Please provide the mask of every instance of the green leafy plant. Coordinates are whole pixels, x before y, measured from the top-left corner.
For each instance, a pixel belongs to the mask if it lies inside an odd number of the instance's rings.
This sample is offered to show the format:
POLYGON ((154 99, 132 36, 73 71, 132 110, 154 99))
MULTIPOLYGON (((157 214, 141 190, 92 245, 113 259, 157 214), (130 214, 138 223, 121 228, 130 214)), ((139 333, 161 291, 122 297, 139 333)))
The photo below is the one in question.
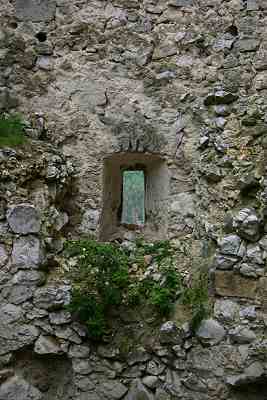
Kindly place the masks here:
POLYGON ((66 246, 66 250, 69 256, 77 256, 77 263, 75 267, 70 270, 69 275, 73 283, 72 298, 70 305, 68 306, 69 310, 77 315, 81 321, 85 323, 88 328, 89 336, 94 339, 98 339, 104 334, 107 327, 106 318, 110 307, 118 305, 122 303, 124 290, 128 285, 129 278, 128 269, 128 257, 121 249, 111 244, 98 243, 93 240, 69 241, 66 246))
POLYGON ((0 147, 8 146, 13 147, 23 144, 26 140, 24 133, 24 125, 21 117, 17 114, 10 115, 6 115, 2 114, 0 117, 0 147))
POLYGON ((192 308, 192 327, 194 331, 202 319, 206 316, 208 303, 207 276, 203 274, 197 276, 190 287, 185 287, 175 265, 175 256, 174 251, 168 241, 162 241, 147 245, 143 240, 136 241, 136 250, 132 252, 110 243, 99 243, 94 240, 79 240, 67 242, 65 246, 66 256, 71 257, 73 261, 68 276, 72 283, 72 298, 68 309, 82 322, 87 326, 89 338, 100 340, 109 330, 109 320, 110 312, 121 305, 131 307, 148 306, 152 307, 152 311, 160 317, 169 315, 178 299, 192 308), (156 267, 156 273, 148 274, 143 257, 148 255, 152 257, 152 262, 156 267), (130 267, 133 263, 138 264, 144 274, 141 278, 129 273, 130 267))

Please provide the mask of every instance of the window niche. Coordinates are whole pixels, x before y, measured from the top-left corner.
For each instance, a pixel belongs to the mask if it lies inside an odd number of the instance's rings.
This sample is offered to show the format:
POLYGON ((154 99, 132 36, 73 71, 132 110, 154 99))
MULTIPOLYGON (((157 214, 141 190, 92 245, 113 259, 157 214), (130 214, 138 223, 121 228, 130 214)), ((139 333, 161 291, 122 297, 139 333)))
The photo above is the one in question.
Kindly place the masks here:
POLYGON ((128 153, 118 153, 109 157, 104 160, 103 176, 103 203, 100 230, 100 240, 106 241, 115 239, 124 238, 126 233, 130 231, 135 235, 140 234, 146 238, 152 240, 158 240, 166 238, 168 221, 168 212, 169 176, 168 169, 164 161, 160 156, 152 154, 128 153))

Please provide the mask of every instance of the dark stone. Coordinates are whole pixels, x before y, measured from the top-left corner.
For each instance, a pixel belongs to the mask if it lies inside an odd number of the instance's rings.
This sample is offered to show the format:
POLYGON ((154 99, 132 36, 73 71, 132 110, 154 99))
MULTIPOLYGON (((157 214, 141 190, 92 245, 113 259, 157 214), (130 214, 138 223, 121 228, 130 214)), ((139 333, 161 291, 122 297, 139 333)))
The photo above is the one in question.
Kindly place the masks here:
POLYGON ((225 104, 229 104, 237 100, 238 96, 235 94, 222 90, 218 90, 213 93, 208 94, 206 98, 204 100, 204 104, 207 106, 212 105, 225 104))

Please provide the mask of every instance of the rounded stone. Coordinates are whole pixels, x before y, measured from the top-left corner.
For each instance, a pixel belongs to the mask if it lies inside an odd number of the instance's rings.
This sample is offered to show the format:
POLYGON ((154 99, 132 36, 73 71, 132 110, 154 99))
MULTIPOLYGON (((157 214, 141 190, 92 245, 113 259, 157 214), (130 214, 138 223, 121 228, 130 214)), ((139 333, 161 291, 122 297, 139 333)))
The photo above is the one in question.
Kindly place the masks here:
POLYGON ((211 346, 216 344, 218 343, 224 338, 225 334, 225 330, 222 325, 221 325, 215 320, 211 319, 207 319, 202 321, 196 333, 197 337, 198 337, 202 344, 211 346))
POLYGON ((29 204, 20 204, 12 207, 8 210, 7 215, 7 220, 10 227, 13 232, 22 234, 37 233, 40 231, 41 222, 40 220, 40 216, 37 210, 33 205, 29 204))

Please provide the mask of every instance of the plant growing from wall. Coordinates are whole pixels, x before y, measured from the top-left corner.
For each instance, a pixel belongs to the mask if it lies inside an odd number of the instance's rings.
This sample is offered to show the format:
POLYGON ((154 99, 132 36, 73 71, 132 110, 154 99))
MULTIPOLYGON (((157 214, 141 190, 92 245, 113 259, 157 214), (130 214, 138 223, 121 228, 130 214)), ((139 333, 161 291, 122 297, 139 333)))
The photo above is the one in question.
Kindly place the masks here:
POLYGON ((26 142, 26 138, 24 132, 24 124, 21 117, 17 114, 10 115, 2 114, 0 117, 0 147, 12 147, 20 145, 26 142))
POLYGON ((174 251, 168 241, 162 241, 151 244, 147 244, 140 240, 136 242, 135 250, 131 251, 110 243, 99 243, 91 239, 87 240, 70 241, 65 244, 66 255, 72 259, 71 266, 67 274, 72 283, 72 299, 68 309, 83 323, 87 326, 89 338, 100 340, 109 328, 109 312, 123 304, 128 307, 137 307, 147 305, 152 308, 153 312, 160 317, 169 316, 177 300, 181 298, 184 304, 189 304, 192 309, 192 329, 196 328, 202 318, 206 316, 206 303, 208 299, 207 286, 207 281, 203 278, 196 280, 192 287, 188 288, 183 286, 181 277, 175 266, 175 256, 174 251), (149 274, 144 261, 148 254, 153 262, 153 267, 157 270, 149 274), (141 277, 130 273, 133 264, 138 266, 142 272, 141 277))
POLYGON ((124 291, 128 285, 129 280, 128 267, 128 257, 119 247, 109 244, 98 243, 93 240, 83 240, 74 242, 74 241, 68 243, 66 248, 69 255, 77 257, 77 265, 68 273, 73 283, 72 300, 69 306, 69 310, 75 313, 81 321, 87 325, 90 336, 96 339, 100 338, 104 333, 107 327, 106 318, 110 307, 117 306, 122 303, 124 291))

